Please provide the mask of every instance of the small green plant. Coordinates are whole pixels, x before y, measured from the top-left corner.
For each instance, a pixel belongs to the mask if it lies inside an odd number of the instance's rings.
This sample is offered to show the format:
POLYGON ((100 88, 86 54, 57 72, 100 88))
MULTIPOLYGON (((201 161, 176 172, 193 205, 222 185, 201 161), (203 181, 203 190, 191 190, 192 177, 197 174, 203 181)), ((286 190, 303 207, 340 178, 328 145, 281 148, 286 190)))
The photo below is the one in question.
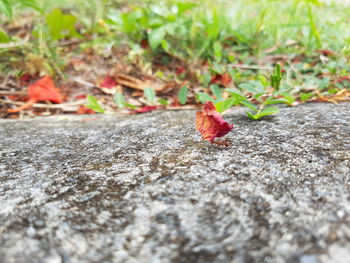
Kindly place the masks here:
POLYGON ((77 22, 77 17, 74 16, 70 14, 63 14, 61 9, 56 9, 52 10, 49 14, 46 15, 46 24, 48 28, 48 32, 46 32, 46 37, 48 37, 52 40, 56 41, 67 37, 71 38, 72 37, 83 37, 76 31, 75 26, 77 22))
POLYGON ((88 94, 87 99, 86 107, 98 113, 105 113, 105 109, 103 108, 95 97, 91 95, 89 95, 88 94))
POLYGON ((218 85, 213 84, 209 87, 215 97, 213 97, 206 93, 201 92, 197 92, 197 98, 200 102, 205 103, 209 101, 213 102, 218 112, 222 113, 234 106, 238 106, 239 105, 247 107, 249 109, 246 113, 249 118, 253 120, 258 120, 262 117, 278 113, 279 112, 279 108, 268 105, 283 104, 291 105, 294 101, 295 97, 289 93, 289 90, 281 87, 282 76, 280 64, 277 64, 272 73, 269 82, 264 76, 259 76, 259 80, 252 80, 240 84, 238 88, 227 88, 222 90, 218 85), (222 98, 223 92, 224 91, 231 95, 227 98, 222 98), (274 92, 270 93, 269 88, 273 88, 274 92))
POLYGON ((14 9, 15 7, 20 8, 30 8, 39 12, 40 14, 42 11, 36 0, 15 0, 17 1, 9 0, 0 0, 0 13, 4 13, 8 18, 12 19, 13 17, 14 9))
POLYGON ((279 89, 282 78, 281 66, 278 64, 276 64, 276 66, 274 70, 273 71, 272 75, 270 77, 270 81, 271 87, 277 90, 279 89))
POLYGON ((119 92, 117 92, 114 96, 114 101, 117 107, 121 109, 126 107, 133 110, 137 107, 127 102, 123 94, 119 92))
POLYGON ((126 102, 125 98, 123 94, 119 92, 117 92, 114 96, 114 101, 117 107, 120 108, 125 108, 126 104, 126 102))
POLYGON ((178 99, 180 103, 181 104, 185 104, 187 99, 188 90, 187 86, 184 86, 179 90, 178 95, 178 99))
MULTIPOLYGON (((42 13, 42 9, 39 7, 38 3, 34 0, 18 0, 14 1, 10 0, 0 0, 0 14, 4 14, 7 18, 12 19, 13 19, 14 12, 14 8, 30 8, 37 11, 37 12, 42 13)), ((6 32, 0 27, 0 43, 5 43, 10 42, 10 38, 6 32)))
POLYGON ((153 103, 154 103, 154 102, 156 95, 155 90, 152 88, 145 88, 144 91, 144 95, 148 102, 153 103))

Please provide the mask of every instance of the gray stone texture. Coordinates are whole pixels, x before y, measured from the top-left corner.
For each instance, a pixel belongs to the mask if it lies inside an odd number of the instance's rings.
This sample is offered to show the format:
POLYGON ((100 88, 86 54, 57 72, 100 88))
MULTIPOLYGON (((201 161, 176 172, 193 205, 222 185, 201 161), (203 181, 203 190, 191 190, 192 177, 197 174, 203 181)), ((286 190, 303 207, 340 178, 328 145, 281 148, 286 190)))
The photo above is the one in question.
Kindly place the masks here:
POLYGON ((195 111, 161 112, 128 116, 60 116, 27 120, 0 120, 0 262, 47 263, 107 262, 154 263, 187 262, 244 263, 255 262, 350 263, 350 104, 303 104, 292 108, 282 108, 279 114, 260 121, 250 121, 244 114, 243 109, 238 109, 225 116, 226 121, 234 124, 234 130, 226 136, 232 142, 230 147, 215 146, 201 140, 194 126, 195 111))

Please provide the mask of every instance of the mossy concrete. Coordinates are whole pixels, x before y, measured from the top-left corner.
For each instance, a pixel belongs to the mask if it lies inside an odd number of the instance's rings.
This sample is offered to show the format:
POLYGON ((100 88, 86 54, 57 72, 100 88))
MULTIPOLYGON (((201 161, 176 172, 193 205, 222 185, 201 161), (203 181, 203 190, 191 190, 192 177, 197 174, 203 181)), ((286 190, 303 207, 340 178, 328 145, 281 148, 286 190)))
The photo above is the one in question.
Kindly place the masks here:
POLYGON ((47 263, 109 262, 162 263, 231 262, 236 263, 265 262, 334 263, 349 262, 350 254, 350 104, 308 104, 290 108, 282 108, 278 115, 259 121, 251 122, 240 108, 224 117, 227 121, 234 124, 234 130, 226 136, 232 143, 229 147, 216 146, 201 140, 194 127, 195 111, 163 112, 129 116, 63 116, 25 120, 0 120, 0 262, 47 263))

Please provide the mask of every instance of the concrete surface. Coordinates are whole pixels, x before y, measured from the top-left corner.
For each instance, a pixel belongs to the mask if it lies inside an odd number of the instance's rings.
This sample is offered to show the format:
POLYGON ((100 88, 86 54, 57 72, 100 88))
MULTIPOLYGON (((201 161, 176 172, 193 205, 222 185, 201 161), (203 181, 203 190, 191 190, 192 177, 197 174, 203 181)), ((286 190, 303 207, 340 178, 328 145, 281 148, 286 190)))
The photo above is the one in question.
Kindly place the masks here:
POLYGON ((291 108, 282 108, 279 114, 261 121, 252 122, 238 109, 224 118, 235 125, 234 130, 226 136, 232 142, 230 147, 215 146, 201 140, 194 128, 194 111, 172 112, 157 112, 135 116, 63 116, 20 121, 0 120, 0 262, 46 263, 107 262, 148 262, 157 263, 184 262, 188 263, 211 262, 249 263, 253 262, 344 263, 350 260, 350 125, 350 104, 309 104, 291 108))

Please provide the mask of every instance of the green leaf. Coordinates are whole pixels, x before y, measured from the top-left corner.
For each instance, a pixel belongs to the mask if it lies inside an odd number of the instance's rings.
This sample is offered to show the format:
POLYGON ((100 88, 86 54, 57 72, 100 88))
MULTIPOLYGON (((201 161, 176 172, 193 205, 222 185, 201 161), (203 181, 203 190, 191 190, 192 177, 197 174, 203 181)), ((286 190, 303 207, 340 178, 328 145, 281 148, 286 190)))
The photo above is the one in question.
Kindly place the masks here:
POLYGON ((137 107, 136 106, 126 102, 125 105, 127 107, 133 110, 135 110, 137 107))
POLYGON ((98 113, 104 113, 105 111, 101 106, 98 101, 94 96, 90 95, 89 96, 88 94, 87 99, 86 107, 93 110, 98 113))
POLYGON ((188 88, 185 86, 183 86, 178 93, 178 97, 180 104, 185 104, 187 99, 188 88))
POLYGON ((328 92, 330 94, 334 94, 338 92, 340 90, 336 88, 332 88, 334 89, 329 89, 328 92))
POLYGON ((155 89, 149 88, 145 88, 144 91, 144 95, 149 102, 153 103, 155 99, 156 95, 155 91, 153 90, 155 89))
POLYGON ((220 24, 221 18, 220 18, 216 7, 215 6, 211 12, 212 14, 213 15, 211 20, 209 19, 208 18, 207 23, 205 26, 206 31, 207 35, 208 38, 214 40, 218 37, 219 34, 221 29, 220 24))
POLYGON ((35 0, 18 0, 23 7, 28 7, 33 9, 39 12, 40 13, 42 13, 42 10, 38 4, 35 0))
POLYGON ((217 62, 213 62, 212 65, 212 67, 210 69, 211 71, 217 74, 222 74, 224 72, 224 68, 219 64, 217 62))
POLYGON ((243 100, 245 101, 241 101, 240 103, 245 106, 254 111, 257 111, 257 107, 249 101, 247 100, 243 100))
POLYGON ((321 2, 318 0, 300 0, 302 1, 313 4, 317 5, 321 5, 321 2))
POLYGON ((205 85, 209 85, 209 84, 211 80, 211 76, 210 72, 206 71, 203 75, 203 81, 205 85))
POLYGON ((262 117, 269 115, 275 114, 279 112, 279 108, 275 107, 269 107, 264 109, 258 113, 254 115, 254 117, 256 120, 261 118, 262 117))
POLYGON ((244 94, 240 91, 238 89, 226 88, 225 91, 229 92, 231 96, 235 97, 236 98, 240 98, 244 99, 246 98, 244 94))
POLYGON ((170 46, 169 42, 164 39, 163 39, 160 44, 164 51, 165 51, 169 53, 171 52, 170 50, 170 46))
POLYGON ((257 97, 259 97, 265 93, 265 89, 263 85, 258 81, 248 81, 250 82, 243 83, 239 85, 239 89, 240 88, 250 93, 251 93, 257 97))
POLYGON ((198 4, 189 2, 185 2, 183 3, 181 2, 176 4, 178 8, 178 14, 182 14, 188 10, 189 10, 197 6, 197 5, 198 4))
POLYGON ((114 101, 118 108, 124 108, 126 106, 126 102, 125 98, 122 93, 117 92, 114 97, 114 101))
POLYGON ((222 58, 222 46, 220 42, 214 42, 213 46, 214 56, 215 60, 218 62, 220 62, 222 58))
POLYGON ((0 43, 6 43, 10 42, 10 38, 9 37, 6 33, 7 32, 3 31, 0 27, 0 43))
POLYGON ((1 11, 0 13, 5 13, 5 14, 8 18, 12 18, 13 16, 13 12, 12 7, 8 0, 0 0, 0 11, 1 11))
POLYGON ((256 93, 256 89, 251 84, 247 83, 243 83, 239 85, 239 89, 240 88, 250 93, 254 94, 256 93))
POLYGON ((309 93, 300 93, 300 98, 302 101, 306 101, 314 95, 315 94, 309 93))
POLYGON ((218 99, 222 98, 222 91, 218 85, 214 84, 212 84, 211 86, 210 84, 210 89, 215 97, 218 99))
POLYGON ((230 98, 216 103, 214 104, 218 112, 221 113, 227 110, 233 106, 235 102, 235 99, 234 98, 230 98))
POLYGON ((154 50, 160 45, 165 37, 166 33, 165 29, 162 27, 160 28, 158 28, 151 31, 148 36, 148 40, 151 48, 154 50))
POLYGON ((260 81, 250 81, 250 83, 254 86, 258 93, 265 93, 265 88, 260 81))
POLYGON ((215 101, 212 97, 205 93, 201 92, 197 92, 196 95, 197 93, 197 97, 200 102, 203 103, 210 101, 214 102, 215 101))
POLYGON ((322 42, 320 34, 317 28, 316 24, 314 20, 313 13, 310 5, 308 3, 307 8, 307 9, 309 21, 310 30, 309 35, 309 44, 311 47, 311 41, 313 37, 316 42, 317 48, 322 48, 322 42))
POLYGON ((270 77, 270 83, 271 87, 272 87, 277 90, 279 89, 282 78, 282 75, 281 68, 280 64, 276 64, 275 68, 271 76, 270 77))
POLYGON ((67 37, 81 37, 81 35, 76 31, 75 26, 77 19, 75 16, 71 15, 66 15, 62 13, 61 9, 54 9, 51 13, 46 16, 46 21, 49 28, 51 38, 54 40, 58 40, 67 37))
POLYGON ((252 112, 246 111, 247 116, 252 120, 255 120, 254 114, 250 113, 252 112))
POLYGON ((159 99, 158 102, 159 103, 163 106, 167 106, 169 104, 168 100, 164 99, 159 99))
POLYGON ((255 120, 257 120, 265 116, 275 114, 279 112, 279 108, 275 107, 268 107, 270 108, 266 108, 260 111, 254 115, 252 113, 248 112, 246 112, 246 113, 250 119, 255 120))
POLYGON ((295 100, 296 99, 292 96, 288 94, 284 93, 283 96, 283 97, 286 101, 286 104, 291 105, 292 105, 295 100))
POLYGON ((319 89, 322 90, 323 90, 328 87, 330 82, 330 78, 329 77, 325 77, 320 81, 319 85, 319 89))
MULTIPOLYGON (((201 46, 199 48, 195 50, 193 56, 198 57, 202 56, 203 53, 206 52, 211 43, 209 39, 205 38, 202 42, 201 46)), ((193 51, 188 50, 188 53, 190 53, 193 51)))

